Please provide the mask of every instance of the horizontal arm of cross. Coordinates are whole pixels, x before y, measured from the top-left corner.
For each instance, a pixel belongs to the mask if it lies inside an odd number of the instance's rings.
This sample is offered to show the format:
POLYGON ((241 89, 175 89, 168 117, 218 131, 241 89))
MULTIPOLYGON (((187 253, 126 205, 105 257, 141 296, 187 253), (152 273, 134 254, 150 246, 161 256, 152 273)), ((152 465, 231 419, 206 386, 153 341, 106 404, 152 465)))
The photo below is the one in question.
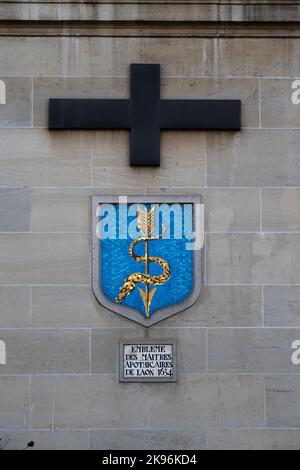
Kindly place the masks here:
POLYGON ((129 100, 106 99, 102 100, 96 99, 49 99, 49 129, 130 129, 131 125, 131 113, 129 100))
MULTIPOLYGON (((104 99, 50 99, 49 104, 49 129, 130 129, 132 125, 131 108, 131 104, 129 100, 104 99)), ((240 100, 162 100, 160 103, 160 109, 159 126, 161 129, 228 130, 240 130, 240 116, 241 104, 240 100)))
POLYGON ((160 129, 205 130, 240 130, 241 126, 240 118, 241 108, 241 104, 240 100, 162 100, 160 104, 160 129))

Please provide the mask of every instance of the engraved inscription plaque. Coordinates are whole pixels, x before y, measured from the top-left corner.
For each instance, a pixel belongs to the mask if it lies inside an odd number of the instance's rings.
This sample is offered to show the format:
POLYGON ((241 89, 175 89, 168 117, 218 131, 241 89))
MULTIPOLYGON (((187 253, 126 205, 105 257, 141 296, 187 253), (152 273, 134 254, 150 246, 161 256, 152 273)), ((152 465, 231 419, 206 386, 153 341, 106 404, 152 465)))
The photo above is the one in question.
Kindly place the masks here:
POLYGON ((152 340, 120 341, 120 365, 119 369, 120 377, 120 381, 125 382, 153 382, 176 382, 176 340, 152 340))

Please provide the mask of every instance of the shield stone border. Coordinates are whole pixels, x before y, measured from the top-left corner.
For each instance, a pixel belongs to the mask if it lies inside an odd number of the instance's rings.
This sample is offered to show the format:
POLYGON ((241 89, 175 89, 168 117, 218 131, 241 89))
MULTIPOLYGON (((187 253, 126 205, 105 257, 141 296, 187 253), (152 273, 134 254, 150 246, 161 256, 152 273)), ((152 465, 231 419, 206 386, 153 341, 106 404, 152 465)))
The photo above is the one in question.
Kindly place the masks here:
MULTIPOLYGON (((101 288, 101 276, 100 263, 101 245, 96 234, 96 226, 98 221, 95 215, 98 204, 115 204, 119 203, 119 196, 92 196, 92 290, 97 300, 101 305, 115 313, 142 325, 145 327, 149 327, 169 317, 185 310, 194 304, 200 295, 202 290, 204 274, 204 243, 200 250, 193 250, 193 274, 194 284, 192 292, 184 301, 156 311, 154 315, 149 318, 144 317, 139 312, 132 308, 120 305, 111 301, 106 297, 101 288)), ((195 221, 195 210, 196 204, 202 204, 202 195, 147 195, 149 196, 140 195, 136 196, 126 196, 129 204, 139 203, 144 204, 150 203, 157 204, 170 203, 193 204, 193 225, 195 221)))

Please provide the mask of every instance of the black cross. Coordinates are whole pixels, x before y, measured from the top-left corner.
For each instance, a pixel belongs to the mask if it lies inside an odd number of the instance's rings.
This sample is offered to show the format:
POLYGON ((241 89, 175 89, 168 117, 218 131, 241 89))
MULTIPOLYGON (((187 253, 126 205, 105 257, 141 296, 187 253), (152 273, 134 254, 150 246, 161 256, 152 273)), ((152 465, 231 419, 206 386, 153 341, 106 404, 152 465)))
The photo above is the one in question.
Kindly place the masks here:
POLYGON ((199 130, 241 130, 241 100, 160 100, 160 64, 131 64, 130 99, 49 99, 49 129, 130 129, 130 164, 136 166, 160 166, 160 130, 186 129, 199 130))

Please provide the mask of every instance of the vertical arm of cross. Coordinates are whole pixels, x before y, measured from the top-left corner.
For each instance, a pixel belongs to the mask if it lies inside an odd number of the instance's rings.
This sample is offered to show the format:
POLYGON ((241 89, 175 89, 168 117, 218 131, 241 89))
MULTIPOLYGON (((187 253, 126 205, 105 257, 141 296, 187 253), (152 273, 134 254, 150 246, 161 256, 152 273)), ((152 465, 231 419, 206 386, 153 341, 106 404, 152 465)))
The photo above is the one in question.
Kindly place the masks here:
POLYGON ((134 166, 158 166, 160 163, 160 66, 157 64, 131 64, 131 121, 132 123, 130 141, 130 164, 134 166))

